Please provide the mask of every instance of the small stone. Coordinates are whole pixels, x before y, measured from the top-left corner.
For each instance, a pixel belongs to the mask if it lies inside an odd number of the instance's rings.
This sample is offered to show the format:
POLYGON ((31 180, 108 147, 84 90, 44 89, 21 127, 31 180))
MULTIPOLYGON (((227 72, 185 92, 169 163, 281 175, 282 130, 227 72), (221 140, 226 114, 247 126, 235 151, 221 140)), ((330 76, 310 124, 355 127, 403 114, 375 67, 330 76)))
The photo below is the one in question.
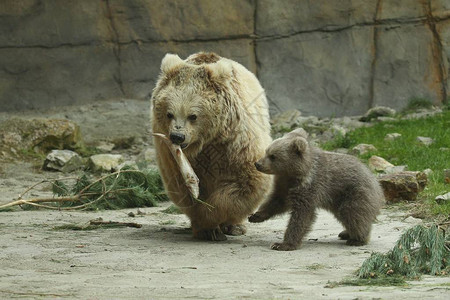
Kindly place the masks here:
POLYGON ((344 127, 334 124, 332 124, 329 129, 328 129, 320 136, 320 140, 323 142, 329 141, 334 139, 339 136, 346 136, 344 135, 348 132, 347 131, 344 127))
POLYGON ((442 113, 442 109, 438 108, 436 108, 429 110, 430 109, 425 109, 420 111, 408 114, 402 117, 404 119, 417 119, 430 117, 438 114, 442 113))
POLYGON ((442 204, 450 200, 450 192, 447 193, 442 195, 437 196, 435 199, 438 204, 442 204))
POLYGON ((105 141, 100 141, 96 148, 103 152, 110 152, 114 149, 115 145, 116 144, 105 141))
POLYGON ((407 170, 407 166, 405 165, 401 165, 399 166, 387 167, 384 171, 385 174, 390 174, 402 172, 407 170))
POLYGON ((135 217, 135 214, 133 212, 129 212, 128 215, 130 217, 135 217))
POLYGON ((422 171, 422 172, 426 174, 428 178, 433 172, 433 170, 429 168, 426 169, 422 171))
POLYGON ((388 161, 381 157, 373 155, 369 158, 368 163, 369 168, 373 171, 380 172, 384 172, 386 169, 394 167, 394 165, 388 162, 388 161))
POLYGON ((299 124, 298 120, 301 116, 301 112, 298 110, 292 109, 294 110, 288 110, 278 114, 272 118, 271 122, 273 127, 274 131, 289 131, 300 125, 299 124))
POLYGON ((83 160, 76 152, 68 150, 52 150, 47 156, 44 162, 43 167, 44 170, 48 170, 66 172, 71 172, 75 170, 83 168, 83 160))
POLYGON ((414 225, 418 225, 423 223, 423 220, 418 218, 416 218, 412 216, 409 216, 403 220, 403 222, 408 223, 414 225))
POLYGON ((385 197, 387 201, 392 203, 402 201, 400 200, 412 201, 416 200, 418 193, 422 191, 425 187, 427 183, 427 177, 425 173, 416 171, 406 171, 398 173, 390 174, 380 176, 378 180, 382 187, 384 192, 385 197))
POLYGON ((386 122, 388 122, 397 121, 398 119, 392 117, 388 117, 380 116, 378 118, 377 116, 377 121, 386 122))
POLYGON ((418 136, 416 140, 426 146, 432 145, 431 144, 435 141, 432 138, 428 137, 424 137, 418 136))
POLYGON ((450 149, 450 148, 446 147, 440 147, 439 150, 442 151, 449 151, 450 149))
POLYGON ((396 139, 397 139, 402 136, 401 134, 397 133, 390 133, 386 135, 384 139, 386 141, 392 141, 396 139))
POLYGON ((122 156, 123 155, 115 154, 98 154, 90 157, 88 162, 90 170, 94 172, 110 172, 118 167, 124 160, 122 156))
POLYGON ((372 120, 373 119, 380 117, 391 117, 395 115, 396 111, 394 109, 387 107, 381 106, 377 106, 368 110, 365 115, 360 118, 360 121, 364 122, 368 122, 372 120))
POLYGON ((377 149, 374 145, 370 144, 359 144, 352 148, 352 153, 355 154, 359 155, 363 155, 369 152, 373 151, 377 151, 377 149))

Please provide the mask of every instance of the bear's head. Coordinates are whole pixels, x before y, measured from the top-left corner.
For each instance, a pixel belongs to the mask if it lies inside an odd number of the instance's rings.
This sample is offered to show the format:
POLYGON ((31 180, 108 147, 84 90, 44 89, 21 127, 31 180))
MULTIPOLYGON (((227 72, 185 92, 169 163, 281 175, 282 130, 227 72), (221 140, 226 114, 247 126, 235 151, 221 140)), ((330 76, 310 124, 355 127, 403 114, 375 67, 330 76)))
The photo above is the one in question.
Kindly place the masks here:
POLYGON ((257 170, 264 173, 285 176, 303 176, 307 174, 309 170, 311 162, 311 150, 307 139, 308 135, 305 130, 300 128, 293 131, 280 138, 273 141, 266 150, 266 155, 254 164, 257 170))
POLYGON ((218 134, 226 125, 227 114, 232 107, 227 106, 226 92, 230 85, 233 73, 231 64, 227 61, 212 53, 202 53, 184 60, 174 54, 167 54, 162 61, 161 68, 161 74, 152 95, 153 131, 165 134, 170 138, 172 142, 181 146, 188 153, 198 153, 202 148, 204 144, 212 140, 218 140, 218 134))

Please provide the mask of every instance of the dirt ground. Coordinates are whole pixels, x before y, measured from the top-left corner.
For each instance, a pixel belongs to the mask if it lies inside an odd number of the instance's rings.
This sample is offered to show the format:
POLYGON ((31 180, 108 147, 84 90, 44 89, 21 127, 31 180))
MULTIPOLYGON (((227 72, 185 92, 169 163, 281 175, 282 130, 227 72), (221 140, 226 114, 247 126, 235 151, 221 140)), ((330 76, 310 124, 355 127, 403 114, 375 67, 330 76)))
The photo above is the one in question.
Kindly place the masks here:
MULTIPOLYGON (((386 252, 391 249, 402 232, 422 221, 407 216, 405 212, 394 208, 385 208, 374 225, 371 242, 367 246, 350 247, 336 237, 342 228, 329 213, 321 211, 314 227, 300 250, 289 252, 278 252, 269 249, 270 243, 282 240, 288 217, 284 216, 258 224, 247 224, 248 232, 245 236, 231 237, 225 242, 206 242, 194 240, 189 231, 189 223, 187 217, 162 212, 169 203, 163 203, 161 207, 141 209, 146 215, 129 217, 128 213, 137 209, 91 212, 29 211, 0 212, 0 299, 18 298, 23 299, 190 299, 437 299, 449 299, 450 277, 425 277, 420 281, 413 281, 409 287, 327 287, 328 283, 351 277, 364 260, 374 251, 386 252), (85 224, 98 216, 107 221, 137 222, 142 228, 112 228, 87 231, 55 230, 55 227, 67 224, 85 224)), ((137 137, 141 147, 151 146, 148 137, 148 104, 140 101, 119 101, 88 106, 61 108, 54 111, 21 113, 20 117, 66 117, 80 124, 85 139, 89 142, 133 135, 137 137)), ((38 171, 30 162, 0 163, 0 204, 10 201, 32 184, 46 178, 55 178, 62 174, 38 171)), ((43 196, 47 191, 37 190, 30 196, 43 196)), ((0 121, 14 115, 1 113, 0 121)), ((134 153, 124 153, 132 157, 134 153)))

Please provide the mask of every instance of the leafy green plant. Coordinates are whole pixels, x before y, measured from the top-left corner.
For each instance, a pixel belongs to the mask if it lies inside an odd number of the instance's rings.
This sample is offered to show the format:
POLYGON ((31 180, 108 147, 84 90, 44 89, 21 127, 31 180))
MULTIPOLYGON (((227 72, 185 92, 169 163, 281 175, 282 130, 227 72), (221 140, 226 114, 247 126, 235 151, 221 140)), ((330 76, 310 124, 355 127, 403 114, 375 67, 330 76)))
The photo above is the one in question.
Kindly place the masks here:
POLYGON ((16 205, 20 205, 25 209, 32 207, 39 207, 64 210, 73 209, 95 210, 100 209, 115 209, 135 207, 153 206, 157 206, 158 202, 168 200, 159 174, 156 170, 150 169, 141 171, 128 168, 123 168, 122 170, 96 178, 83 174, 71 185, 65 184, 66 180, 72 178, 63 178, 58 180, 52 181, 45 180, 34 185, 29 188, 20 196, 18 200, 0 206, 0 210, 16 205), (22 199, 23 196, 38 185, 44 183, 50 183, 52 187, 52 192, 57 197, 26 199, 22 199))
POLYGON ((450 270, 449 259, 450 261, 450 240, 449 235, 445 235, 445 231, 439 226, 434 224, 428 227, 422 225, 418 225, 407 230, 400 238, 392 250, 385 254, 378 253, 374 253, 367 259, 363 263, 358 272, 358 277, 363 279, 374 278, 380 278, 388 276, 402 276, 409 279, 420 277, 421 274, 438 275, 448 273, 450 270))

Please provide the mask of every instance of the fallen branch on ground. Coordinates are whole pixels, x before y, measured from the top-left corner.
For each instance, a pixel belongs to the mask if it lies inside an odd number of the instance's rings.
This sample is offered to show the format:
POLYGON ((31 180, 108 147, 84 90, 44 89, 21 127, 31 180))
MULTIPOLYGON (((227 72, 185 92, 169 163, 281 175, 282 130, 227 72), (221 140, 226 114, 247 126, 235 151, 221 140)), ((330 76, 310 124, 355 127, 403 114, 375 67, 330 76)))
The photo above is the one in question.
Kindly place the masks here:
POLYGON ((23 208, 24 205, 29 205, 37 207, 57 210, 114 209, 130 207, 156 206, 159 201, 163 201, 167 199, 159 174, 154 170, 143 171, 130 169, 122 169, 122 170, 106 175, 92 181, 85 174, 76 179, 75 183, 71 188, 62 181, 73 180, 73 176, 51 181, 47 179, 32 185, 21 194, 17 200, 1 205, 0 210, 16 206, 23 208), (22 199, 27 193, 44 183, 50 183, 53 193, 57 197, 47 197, 26 199, 22 199))

